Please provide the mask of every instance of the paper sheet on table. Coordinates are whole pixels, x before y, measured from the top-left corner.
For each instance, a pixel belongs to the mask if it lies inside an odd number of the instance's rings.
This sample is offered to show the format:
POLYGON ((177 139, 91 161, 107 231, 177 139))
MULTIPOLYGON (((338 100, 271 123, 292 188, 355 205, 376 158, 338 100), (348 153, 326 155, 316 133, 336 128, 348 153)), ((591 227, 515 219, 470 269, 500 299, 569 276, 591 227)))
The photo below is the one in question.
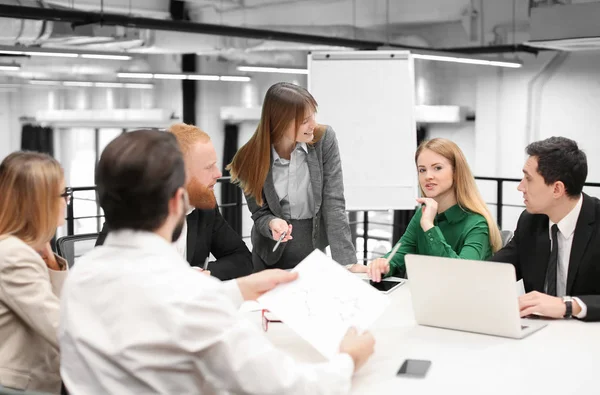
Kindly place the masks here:
POLYGON ((250 312, 261 311, 262 307, 258 302, 254 301, 246 301, 240 306, 239 311, 243 313, 250 312))
POLYGON ((281 285, 260 297, 258 301, 264 308, 268 309, 328 359, 338 353, 340 342, 349 328, 353 326, 360 332, 366 330, 383 312, 389 304, 389 298, 381 293, 334 261, 319 250, 315 250, 293 269, 300 274, 296 281, 281 285))
POLYGON ((518 297, 524 295, 525 293, 524 284, 522 279, 516 282, 517 291, 517 295, 518 297))

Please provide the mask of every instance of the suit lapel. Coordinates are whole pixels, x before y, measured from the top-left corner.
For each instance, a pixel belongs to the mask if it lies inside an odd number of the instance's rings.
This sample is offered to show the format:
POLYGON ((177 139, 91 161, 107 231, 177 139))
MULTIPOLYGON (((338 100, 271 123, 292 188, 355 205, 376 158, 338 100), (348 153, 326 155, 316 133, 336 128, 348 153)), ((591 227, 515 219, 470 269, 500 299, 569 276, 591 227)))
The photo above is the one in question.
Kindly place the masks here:
POLYGON ((272 171, 272 160, 271 162, 271 167, 268 173, 263 187, 263 191, 265 195, 266 200, 270 210, 272 211, 274 215, 280 218, 283 218, 283 212, 280 204, 279 199, 275 190, 272 171))
POLYGON ((318 213, 320 209, 322 202, 322 173, 317 153, 315 147, 311 145, 308 145, 308 153, 307 160, 311 183, 313 191, 314 203, 314 213, 318 213))
POLYGON ((186 219, 187 223, 187 247, 186 258, 189 263, 191 263, 193 259, 197 240, 198 228, 198 216, 199 214, 197 208, 188 215, 186 219))
POLYGON ((567 280, 566 294, 570 295, 576 275, 593 232, 595 219, 595 206, 593 200, 589 198, 586 194, 583 194, 583 199, 581 211, 578 218, 573 238, 569 262, 567 280))
POLYGON ((535 237, 535 256, 529 258, 537 262, 537 263, 533 268, 533 277, 532 275, 533 289, 543 293, 547 269, 550 257, 551 247, 548 224, 548 218, 544 216, 543 222, 535 237))

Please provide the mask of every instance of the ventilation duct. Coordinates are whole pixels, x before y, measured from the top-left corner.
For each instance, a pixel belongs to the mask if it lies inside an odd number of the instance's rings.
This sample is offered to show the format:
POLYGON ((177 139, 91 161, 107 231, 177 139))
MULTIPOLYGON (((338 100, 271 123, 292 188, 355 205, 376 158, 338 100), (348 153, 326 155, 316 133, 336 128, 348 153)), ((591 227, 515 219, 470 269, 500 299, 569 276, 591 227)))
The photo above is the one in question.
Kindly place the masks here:
POLYGON ((531 39, 524 44, 532 47, 564 51, 579 51, 600 50, 600 42, 600 3, 590 3, 572 4, 548 7, 531 8, 531 39))

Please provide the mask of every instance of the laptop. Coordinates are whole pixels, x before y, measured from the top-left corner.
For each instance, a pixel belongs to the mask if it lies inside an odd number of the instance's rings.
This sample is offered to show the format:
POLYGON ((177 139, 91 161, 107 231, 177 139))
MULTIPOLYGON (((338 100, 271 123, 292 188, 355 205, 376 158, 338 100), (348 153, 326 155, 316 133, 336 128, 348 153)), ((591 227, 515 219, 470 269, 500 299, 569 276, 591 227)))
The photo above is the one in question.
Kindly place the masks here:
POLYGON ((512 264, 481 261, 476 261, 407 254, 405 258, 409 286, 411 291, 413 307, 417 323, 422 325, 521 339, 546 326, 546 323, 520 319, 515 270, 512 264))

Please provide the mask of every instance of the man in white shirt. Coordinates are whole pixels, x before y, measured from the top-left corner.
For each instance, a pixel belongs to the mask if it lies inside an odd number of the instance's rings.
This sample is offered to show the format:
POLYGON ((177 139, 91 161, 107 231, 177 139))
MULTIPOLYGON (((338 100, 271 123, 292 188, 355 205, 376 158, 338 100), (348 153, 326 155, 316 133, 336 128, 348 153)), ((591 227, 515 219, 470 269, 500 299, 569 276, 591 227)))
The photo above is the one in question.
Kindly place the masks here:
POLYGON ((527 294, 520 297, 519 302, 522 317, 532 314, 555 318, 569 318, 574 317, 587 321, 600 321, 600 224, 600 200, 581 193, 587 176, 587 161, 585 153, 579 149, 576 142, 563 137, 552 137, 545 140, 531 143, 526 150, 529 156, 523 169, 524 176, 518 188, 523 194, 526 210, 520 217, 514 237, 507 246, 494 255, 492 261, 512 263, 516 267, 517 276, 523 279, 527 294))
POLYGON ((73 269, 63 288, 59 335, 61 351, 61 375, 70 394, 217 394, 234 393, 257 394, 344 394, 350 391, 352 373, 363 364, 373 352, 374 340, 371 334, 358 335, 351 330, 340 344, 340 354, 328 362, 317 364, 299 364, 270 344, 258 327, 238 316, 238 308, 243 300, 252 300, 281 283, 293 281, 298 274, 277 270, 269 270, 235 280, 223 282, 192 269, 171 244, 181 233, 187 210, 187 194, 184 188, 185 172, 182 155, 172 134, 155 131, 137 131, 122 135, 109 144, 103 153, 96 170, 96 178, 99 200, 111 230, 104 244, 83 257, 73 269))

